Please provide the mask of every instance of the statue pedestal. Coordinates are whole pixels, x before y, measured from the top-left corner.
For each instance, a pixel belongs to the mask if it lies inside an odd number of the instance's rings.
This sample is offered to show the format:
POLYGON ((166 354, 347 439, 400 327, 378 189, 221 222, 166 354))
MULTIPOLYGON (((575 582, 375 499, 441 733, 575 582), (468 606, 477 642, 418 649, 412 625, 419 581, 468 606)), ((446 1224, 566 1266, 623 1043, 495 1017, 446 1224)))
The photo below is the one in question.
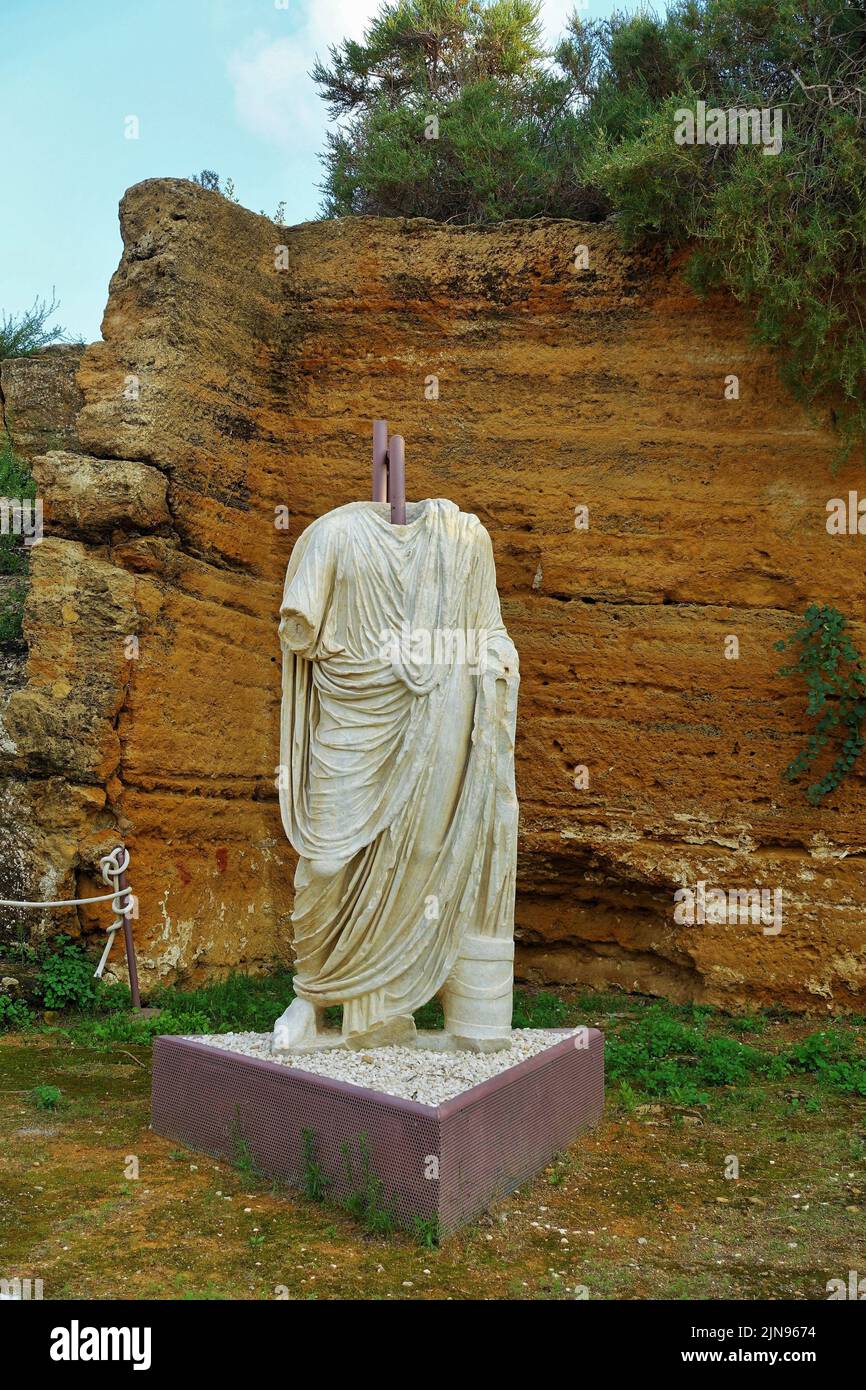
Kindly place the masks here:
POLYGON ((603 1114, 603 1038, 596 1029, 558 1033, 561 1041, 438 1105, 427 1105, 188 1039, 160 1036, 154 1044, 152 1129, 161 1135, 230 1162, 243 1152, 262 1174, 302 1188, 305 1164, 310 1155, 329 1181, 328 1200, 345 1201, 361 1184, 357 1178, 366 1162, 368 1175, 379 1180, 386 1205, 393 1206, 397 1223, 411 1228, 415 1217, 437 1222, 442 1235, 452 1232, 531 1178, 603 1114), (353 1177, 346 1172, 346 1151, 352 1156, 353 1177))

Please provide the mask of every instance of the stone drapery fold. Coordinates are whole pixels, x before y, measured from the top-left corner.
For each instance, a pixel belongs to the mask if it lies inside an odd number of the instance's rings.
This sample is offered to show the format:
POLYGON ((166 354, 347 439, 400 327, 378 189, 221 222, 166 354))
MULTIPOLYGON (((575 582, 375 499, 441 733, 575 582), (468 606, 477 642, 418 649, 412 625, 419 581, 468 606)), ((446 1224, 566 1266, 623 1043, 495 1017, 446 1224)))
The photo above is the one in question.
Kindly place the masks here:
POLYGON ((386 504, 353 502, 314 521, 296 543, 286 576, 279 627, 284 662, 281 725, 281 810, 286 834, 298 853, 293 917, 297 994, 319 1005, 344 1004, 344 1032, 360 1031, 417 1009, 439 991, 454 966, 464 934, 512 938, 517 825, 513 754, 518 680, 517 654, 502 624, 490 538, 479 521, 442 498, 407 505, 407 525, 391 526, 386 504))

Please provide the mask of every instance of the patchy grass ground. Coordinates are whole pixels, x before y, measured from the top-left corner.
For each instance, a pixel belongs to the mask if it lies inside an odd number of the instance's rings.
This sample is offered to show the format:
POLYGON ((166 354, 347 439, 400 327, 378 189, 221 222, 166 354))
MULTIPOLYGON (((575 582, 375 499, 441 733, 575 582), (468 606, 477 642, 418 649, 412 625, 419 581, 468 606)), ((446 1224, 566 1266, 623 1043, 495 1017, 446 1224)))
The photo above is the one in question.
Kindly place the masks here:
POLYGON ((345 1212, 257 1182, 241 1170, 177 1147, 149 1131, 150 1031, 167 1031, 164 1019, 197 1017, 200 1029, 261 1026, 286 999, 284 977, 262 981, 237 980, 191 995, 163 994, 164 1018, 144 1025, 129 1018, 116 991, 110 1004, 0 1037, 0 1276, 42 1278, 46 1298, 272 1299, 282 1290, 299 1299, 568 1299, 585 1290, 594 1299, 826 1298, 826 1281, 866 1267, 866 1054, 862 1029, 854 1022, 816 1030, 814 1023, 767 1015, 735 1020, 708 1009, 679 1008, 621 995, 566 997, 517 994, 516 1024, 597 1023, 606 1033, 611 1087, 604 1121, 530 1184, 436 1249, 422 1248, 408 1236, 368 1237, 345 1212), (734 1157, 739 1162, 739 1179, 725 1178, 734 1157))

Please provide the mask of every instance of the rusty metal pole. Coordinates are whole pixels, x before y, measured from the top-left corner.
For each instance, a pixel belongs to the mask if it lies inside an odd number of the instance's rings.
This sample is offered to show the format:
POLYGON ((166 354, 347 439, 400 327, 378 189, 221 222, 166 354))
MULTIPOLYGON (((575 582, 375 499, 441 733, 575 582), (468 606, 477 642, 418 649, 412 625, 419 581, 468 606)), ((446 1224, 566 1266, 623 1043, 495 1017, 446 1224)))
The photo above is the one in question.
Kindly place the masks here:
MULTIPOLYGON (((130 917, 124 914, 123 928, 129 979, 133 1008, 141 1012, 141 1001, 137 969, 137 965, 130 917)), ((125 869, 118 877, 118 887, 123 894, 124 904, 126 899, 126 891, 129 886, 127 873, 125 869)))

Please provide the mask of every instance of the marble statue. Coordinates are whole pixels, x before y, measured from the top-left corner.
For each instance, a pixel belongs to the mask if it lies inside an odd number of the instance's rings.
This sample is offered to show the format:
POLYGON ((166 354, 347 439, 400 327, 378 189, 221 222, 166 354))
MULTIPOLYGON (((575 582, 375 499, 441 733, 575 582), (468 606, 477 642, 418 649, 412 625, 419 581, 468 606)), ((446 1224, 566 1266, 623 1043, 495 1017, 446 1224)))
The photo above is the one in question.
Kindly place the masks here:
POLYGON ((386 503, 354 502, 321 516, 302 533, 290 557, 281 608, 280 635, 283 657, 280 802, 284 829, 298 855, 293 916, 296 998, 274 1025, 273 1049, 308 1049, 324 1043, 323 1010, 343 1005, 341 1045, 364 1048, 417 1042, 413 1012, 437 995, 443 1000, 447 1045, 482 1050, 508 1046, 512 1004, 514 891, 518 808, 514 780, 514 736, 519 675, 516 651, 502 624, 491 542, 483 524, 446 499, 407 503, 405 525, 392 525, 386 503))

